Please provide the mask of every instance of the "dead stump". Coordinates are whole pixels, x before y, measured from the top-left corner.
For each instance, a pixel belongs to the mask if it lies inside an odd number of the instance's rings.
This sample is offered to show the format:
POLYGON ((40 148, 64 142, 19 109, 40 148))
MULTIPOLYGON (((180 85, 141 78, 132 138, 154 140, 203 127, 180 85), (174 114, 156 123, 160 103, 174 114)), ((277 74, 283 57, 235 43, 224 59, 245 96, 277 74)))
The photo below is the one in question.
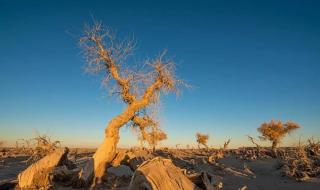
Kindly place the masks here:
POLYGON ((129 186, 129 190, 138 190, 142 189, 155 190, 174 190, 178 189, 185 190, 191 190, 200 189, 196 185, 189 180, 181 171, 181 169, 175 166, 170 159, 166 159, 159 157, 155 158, 147 161, 140 165, 135 172, 132 178, 129 186))
POLYGON ((51 176, 57 166, 62 165, 67 159, 68 149, 66 148, 60 148, 62 149, 58 149, 44 157, 35 163, 31 165, 25 170, 18 175, 18 183, 20 188, 25 189, 32 189, 49 188, 52 184, 51 180, 51 176))

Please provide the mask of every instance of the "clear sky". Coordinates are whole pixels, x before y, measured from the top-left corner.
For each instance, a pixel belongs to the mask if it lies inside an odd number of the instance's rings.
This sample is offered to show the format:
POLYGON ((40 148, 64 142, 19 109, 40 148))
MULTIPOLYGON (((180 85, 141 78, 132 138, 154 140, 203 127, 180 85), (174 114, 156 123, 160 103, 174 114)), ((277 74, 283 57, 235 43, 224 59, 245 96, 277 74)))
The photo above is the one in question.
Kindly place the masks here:
MULTIPOLYGON (((311 136, 320 138, 320 5, 319 1, 300 0, 232 1, 223 0, 211 1, 79 1, 24 1, 0 0, 0 138, 11 144, 18 138, 31 138, 35 130, 47 134, 69 146, 95 147, 102 141, 104 129, 110 119, 121 112, 124 106, 121 102, 108 97, 106 91, 101 87, 99 78, 84 73, 83 69, 84 63, 77 42, 85 22, 91 22, 93 17, 118 30, 121 34, 134 35, 138 42, 136 56, 140 59, 144 57, 152 57, 164 49, 168 49, 168 53, 177 63, 177 75, 194 86, 193 90, 184 90, 179 99, 172 95, 162 98, 163 104, 160 115, 162 126, 167 132, 169 139, 162 145, 195 144, 195 131, 211 134, 209 144, 218 147, 228 138, 232 139, 231 146, 236 147, 250 144, 245 135, 257 136, 256 128, 263 122, 272 119, 293 120, 303 127, 285 139, 284 145, 292 145, 301 135, 304 139, 311 136)), ((128 129, 123 128, 121 134, 120 146, 137 145, 136 138, 128 129)))

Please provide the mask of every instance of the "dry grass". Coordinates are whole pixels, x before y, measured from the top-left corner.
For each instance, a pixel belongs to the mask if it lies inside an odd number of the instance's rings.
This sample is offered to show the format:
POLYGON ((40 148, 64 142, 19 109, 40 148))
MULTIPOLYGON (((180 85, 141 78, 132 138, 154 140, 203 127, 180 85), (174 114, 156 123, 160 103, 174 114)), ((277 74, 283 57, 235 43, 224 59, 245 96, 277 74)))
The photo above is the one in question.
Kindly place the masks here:
POLYGON ((60 141, 52 141, 50 137, 46 135, 43 135, 37 134, 37 136, 30 140, 35 142, 35 146, 32 150, 32 154, 28 160, 27 162, 33 162, 37 161, 55 150, 61 146, 61 145, 60 141))

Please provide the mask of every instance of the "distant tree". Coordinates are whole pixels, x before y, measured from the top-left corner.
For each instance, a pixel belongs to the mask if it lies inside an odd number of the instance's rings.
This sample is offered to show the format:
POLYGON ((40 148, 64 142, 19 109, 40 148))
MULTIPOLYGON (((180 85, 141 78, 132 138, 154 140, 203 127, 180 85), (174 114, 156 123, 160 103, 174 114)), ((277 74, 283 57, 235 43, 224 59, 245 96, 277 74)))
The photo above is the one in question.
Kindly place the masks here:
POLYGON ((157 108, 153 108, 153 114, 150 114, 154 116, 150 116, 149 114, 149 119, 152 121, 149 125, 142 127, 138 124, 140 123, 133 123, 132 128, 133 132, 138 133, 138 140, 140 143, 141 147, 143 147, 144 142, 148 143, 148 144, 155 152, 155 149, 159 142, 164 140, 167 139, 167 135, 161 128, 160 130, 160 125, 158 121, 155 118, 156 113, 155 109, 157 108))
POLYGON ((202 145, 206 147, 207 149, 208 147, 207 142, 209 138, 209 135, 203 134, 202 134, 198 132, 197 134, 196 132, 196 138, 198 145, 198 146, 200 150, 200 145, 202 145))
POLYGON ((289 134, 293 131, 301 127, 296 123, 289 121, 288 120, 285 124, 280 121, 271 120, 268 124, 268 122, 264 123, 257 129, 259 133, 261 133, 260 139, 264 140, 268 140, 272 142, 272 150, 276 155, 276 149, 278 145, 282 138, 289 134))
POLYGON ((162 130, 156 127, 152 127, 151 130, 152 131, 146 132, 146 136, 145 138, 148 143, 152 149, 154 152, 156 148, 156 144, 157 146, 159 142, 164 140, 167 139, 167 134, 162 130))
POLYGON ((249 141, 255 145, 259 153, 260 149, 261 146, 255 141, 257 140, 249 135, 247 135, 249 141))
POLYGON ((231 139, 227 139, 229 140, 225 142, 223 148, 223 150, 226 150, 228 147, 231 141, 231 139))
POLYGON ((93 157, 94 161, 94 168, 92 172, 94 176, 94 183, 100 183, 102 178, 105 173, 107 167, 115 157, 117 145, 120 139, 119 132, 120 128, 126 125, 133 125, 138 127, 141 131, 145 131, 146 127, 154 125, 154 121, 149 115, 148 108, 152 105, 157 104, 160 100, 160 95, 172 92, 177 93, 179 84, 184 84, 176 78, 174 71, 174 62, 170 60, 165 59, 165 53, 160 54, 157 58, 141 64, 128 64, 128 56, 132 54, 135 44, 132 40, 122 41, 117 40, 114 33, 111 30, 103 28, 101 23, 95 23, 93 27, 87 27, 84 32, 84 36, 80 39, 80 43, 84 50, 84 54, 87 62, 86 70, 92 73, 100 74, 104 85, 108 87, 109 93, 118 97, 126 106, 122 113, 110 120, 105 130, 105 137, 103 142, 98 148, 93 157))

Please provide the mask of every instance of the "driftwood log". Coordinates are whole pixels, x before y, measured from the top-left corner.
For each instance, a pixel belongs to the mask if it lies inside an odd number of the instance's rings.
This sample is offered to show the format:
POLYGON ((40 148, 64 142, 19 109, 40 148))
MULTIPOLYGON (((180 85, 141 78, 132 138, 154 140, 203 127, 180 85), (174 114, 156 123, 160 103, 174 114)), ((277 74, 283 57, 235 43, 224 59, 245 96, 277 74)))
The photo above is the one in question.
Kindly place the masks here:
POLYGON ((51 179, 51 175, 56 167, 62 164, 67 160, 68 149, 66 148, 62 148, 56 150, 50 154, 49 154, 35 163, 31 165, 25 170, 18 175, 18 183, 20 188, 25 189, 34 189, 47 188, 51 186, 52 184, 51 179))
POLYGON ((142 189, 155 190, 172 190, 176 189, 187 190, 195 190, 200 189, 196 185, 189 180, 181 171, 181 169, 177 167, 173 164, 171 160, 159 157, 147 161, 140 165, 135 172, 132 178, 129 186, 129 190, 138 190, 142 189))

